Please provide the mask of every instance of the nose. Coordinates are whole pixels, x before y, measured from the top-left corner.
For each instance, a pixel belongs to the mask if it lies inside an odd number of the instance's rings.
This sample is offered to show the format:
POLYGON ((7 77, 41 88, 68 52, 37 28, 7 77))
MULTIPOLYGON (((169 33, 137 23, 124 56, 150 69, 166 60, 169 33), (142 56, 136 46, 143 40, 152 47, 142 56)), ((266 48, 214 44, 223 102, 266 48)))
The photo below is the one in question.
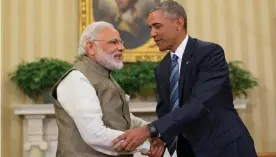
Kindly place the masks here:
POLYGON ((124 45, 122 44, 124 43, 119 43, 118 46, 118 50, 120 51, 124 51, 125 49, 124 45))
POLYGON ((153 29, 151 29, 151 34, 149 35, 153 38, 157 36, 157 32, 153 29))

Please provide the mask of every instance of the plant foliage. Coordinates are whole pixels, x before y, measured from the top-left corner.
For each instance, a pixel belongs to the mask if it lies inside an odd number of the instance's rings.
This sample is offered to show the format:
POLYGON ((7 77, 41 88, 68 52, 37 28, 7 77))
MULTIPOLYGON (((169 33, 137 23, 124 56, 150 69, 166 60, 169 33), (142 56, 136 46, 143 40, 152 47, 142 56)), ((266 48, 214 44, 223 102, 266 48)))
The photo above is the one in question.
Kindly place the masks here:
POLYGON ((30 63, 23 62, 18 65, 16 70, 13 72, 9 74, 11 80, 16 84, 19 89, 23 91, 23 93, 31 98, 35 99, 39 97, 45 90, 47 90, 52 87, 57 80, 68 70, 73 66, 69 63, 65 61, 57 59, 49 58, 42 58, 37 61, 29 62, 30 63))
POLYGON ((113 74, 114 79, 117 81, 127 94, 133 95, 140 92, 143 88, 150 89, 154 89, 156 85, 155 83, 154 70, 157 64, 156 62, 141 61, 137 61, 139 62, 129 64, 124 67, 123 69, 114 71, 113 74))
MULTIPOLYGON (((26 95, 34 99, 41 95, 45 91, 52 87, 57 80, 68 70, 72 67, 72 64, 62 60, 50 58, 42 58, 37 61, 26 63, 24 62, 18 65, 16 70, 10 74, 10 78, 24 93, 26 95)), ((155 84, 154 70, 158 63, 156 62, 140 61, 133 63, 125 64, 124 68, 120 70, 113 71, 113 75, 114 79, 118 82, 125 92, 130 95, 141 94, 141 92, 145 92, 145 89, 155 89, 156 82, 155 84)), ((229 66, 230 78, 232 88, 233 96, 237 98, 247 97, 247 90, 255 87, 258 85, 257 81, 250 72, 242 68, 239 61, 233 61, 228 63, 229 66)))
POLYGON ((243 98, 241 97, 247 98, 247 90, 255 87, 258 86, 258 82, 257 81, 252 75, 249 71, 246 70, 241 67, 242 62, 238 61, 232 61, 228 63, 230 79, 230 81, 232 89, 233 96, 237 98, 243 98))

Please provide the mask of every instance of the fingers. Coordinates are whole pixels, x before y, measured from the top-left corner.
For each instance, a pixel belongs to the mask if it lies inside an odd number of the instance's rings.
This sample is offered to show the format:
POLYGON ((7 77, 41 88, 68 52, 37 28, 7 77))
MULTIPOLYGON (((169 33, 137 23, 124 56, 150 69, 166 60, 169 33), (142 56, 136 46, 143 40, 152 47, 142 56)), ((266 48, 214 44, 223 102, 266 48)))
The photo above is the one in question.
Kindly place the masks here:
POLYGON ((112 139, 111 145, 112 143, 112 146, 116 145, 117 143, 123 140, 125 140, 126 136, 126 133, 122 134, 117 137, 113 140, 112 139))
POLYGON ((149 157, 162 157, 164 150, 164 146, 157 146, 159 147, 155 147, 154 150, 150 151, 149 155, 148 153, 149 157))
POLYGON ((124 143, 123 143, 124 145, 122 146, 126 145, 126 147, 124 149, 129 152, 133 151, 140 145, 139 141, 135 138, 135 135, 131 134, 129 134, 125 139, 124 143))
POLYGON ((158 148, 160 147, 154 147, 154 148, 151 152, 151 157, 155 157, 157 155, 158 151, 158 148))
POLYGON ((163 154, 165 148, 164 143, 165 142, 163 142, 159 139, 152 139, 151 142, 151 148, 148 154, 149 157, 161 157, 163 154))
POLYGON ((121 142, 119 146, 115 149, 116 151, 120 152, 124 151, 127 145, 127 141, 122 141, 124 142, 121 142))
POLYGON ((121 152, 129 152, 133 151, 136 147, 135 148, 135 143, 133 141, 133 137, 130 135, 126 133, 124 134, 123 134, 119 136, 114 140, 112 141, 119 143, 116 141, 121 140, 123 140, 115 150, 121 152))
POLYGON ((117 143, 119 145, 116 150, 122 152, 120 151, 124 151, 128 152, 133 151, 144 142, 147 138, 147 133, 144 128, 135 128, 137 129, 128 130, 123 134, 114 139, 112 142, 113 148, 117 143), (121 143, 119 143, 117 142, 120 142, 121 140, 121 143))
POLYGON ((163 154, 164 150, 164 146, 160 146, 156 154, 156 157, 161 157, 163 154))
POLYGON ((136 149, 136 145, 133 141, 129 141, 129 142, 126 147, 126 150, 129 151, 134 151, 136 149))
POLYGON ((156 141, 153 139, 151 139, 150 152, 149 150, 148 156, 150 157, 154 157, 156 155, 158 146, 156 145, 156 141))

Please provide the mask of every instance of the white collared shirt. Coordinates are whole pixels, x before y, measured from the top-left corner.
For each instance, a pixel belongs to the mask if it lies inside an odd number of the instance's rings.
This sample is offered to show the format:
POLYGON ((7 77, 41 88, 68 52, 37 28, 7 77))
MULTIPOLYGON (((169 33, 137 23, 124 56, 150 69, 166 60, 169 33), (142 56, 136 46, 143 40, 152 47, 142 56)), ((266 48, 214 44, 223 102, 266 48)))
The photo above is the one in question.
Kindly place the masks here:
POLYGON ((178 47, 175 52, 169 52, 171 53, 171 57, 172 57, 174 53, 178 58, 179 72, 180 74, 181 66, 182 58, 188 41, 189 36, 188 38, 188 33, 185 38, 178 47))
MULTIPOLYGON (((103 114, 100 106, 100 102, 96 94, 95 90, 86 77, 78 70, 75 70, 69 73, 66 78, 62 80, 57 88, 57 94, 58 100, 66 112, 71 116, 75 123, 84 141, 90 146, 97 151, 110 155, 118 156, 119 152, 115 152, 111 145, 111 141, 123 133, 122 131, 111 129, 104 125, 102 118, 103 114)), ((130 113, 131 117, 131 128, 143 127, 148 123, 130 113)))

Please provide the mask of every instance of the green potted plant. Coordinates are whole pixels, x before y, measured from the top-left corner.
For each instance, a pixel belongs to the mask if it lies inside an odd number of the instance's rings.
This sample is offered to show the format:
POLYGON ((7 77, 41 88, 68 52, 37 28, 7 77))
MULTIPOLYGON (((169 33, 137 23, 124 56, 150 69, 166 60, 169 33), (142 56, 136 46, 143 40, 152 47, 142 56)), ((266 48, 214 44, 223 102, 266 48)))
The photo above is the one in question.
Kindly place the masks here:
POLYGON ((239 104, 245 106, 247 105, 248 99, 247 101, 248 93, 247 95, 248 90, 258 86, 258 82, 257 81, 249 71, 241 67, 242 62, 240 61, 232 61, 228 63, 230 79, 230 81, 232 89, 233 96, 235 99, 234 103, 237 104, 239 104))
POLYGON ((51 103, 50 99, 49 98, 49 93, 51 88, 58 79, 68 70, 72 67, 72 64, 62 60, 51 58, 40 58, 39 60, 31 62, 23 62, 18 65, 15 71, 14 71, 9 74, 10 78, 11 81, 16 84, 17 87, 27 96, 34 100, 34 101, 38 101, 41 96, 43 97, 43 102, 46 103, 51 103))
POLYGON ((130 64, 126 64, 124 68, 120 70, 117 70, 113 72, 114 79, 118 82, 123 89, 130 97, 135 98, 139 97, 142 99, 151 99, 151 101, 154 97, 155 89, 155 83, 154 70, 157 64, 157 62, 142 61, 138 61, 130 64))

